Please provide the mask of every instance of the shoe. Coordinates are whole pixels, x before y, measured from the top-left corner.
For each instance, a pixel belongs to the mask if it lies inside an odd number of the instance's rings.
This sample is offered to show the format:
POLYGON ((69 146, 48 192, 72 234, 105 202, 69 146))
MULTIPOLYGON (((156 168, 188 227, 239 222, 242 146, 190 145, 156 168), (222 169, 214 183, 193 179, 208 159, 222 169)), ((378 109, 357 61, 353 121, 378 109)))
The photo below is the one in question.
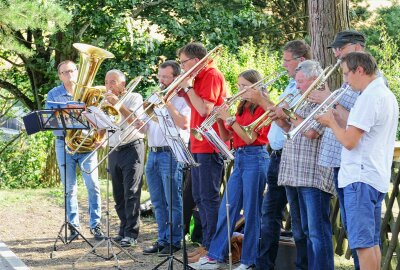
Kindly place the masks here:
POLYGON ((190 263, 194 263, 199 261, 201 257, 207 256, 208 252, 204 247, 197 255, 190 257, 188 257, 188 262, 190 263))
MULTIPOLYGON (((171 254, 170 250, 171 252, 170 245, 168 244, 159 252, 158 256, 161 257, 165 257, 170 255, 171 254)), ((175 252, 180 250, 182 248, 172 245, 172 253, 176 253, 175 252)))
POLYGON ((199 246, 201 247, 197 247, 194 251, 187 254, 188 258, 191 257, 198 255, 201 251, 205 249, 203 246, 199 246))
POLYGON ((105 236, 101 229, 100 225, 96 225, 96 227, 90 229, 91 234, 94 236, 95 240, 102 240, 106 237, 105 236))
POLYGON ((241 265, 233 270, 250 270, 255 269, 257 268, 253 265, 251 265, 239 264, 241 265))
POLYGON ((113 240, 118 243, 121 242, 121 241, 124 237, 120 235, 119 235, 115 237, 114 236, 113 240))
POLYGON ((195 269, 201 269, 206 270, 219 269, 220 267, 219 262, 207 256, 204 256, 200 258, 198 262, 190 264, 188 265, 191 267, 195 269))
POLYGON ((77 231, 76 232, 75 228, 71 227, 69 228, 70 232, 69 236, 67 237, 67 241, 72 242, 70 241, 77 240, 79 239, 79 235, 77 231))
POLYGON ((164 248, 164 246, 159 244, 158 242, 155 242, 153 245, 143 250, 143 254, 145 255, 149 255, 161 252, 164 248))
POLYGON ((136 245, 137 243, 136 239, 129 237, 125 237, 121 240, 120 245, 122 247, 132 247, 136 245))

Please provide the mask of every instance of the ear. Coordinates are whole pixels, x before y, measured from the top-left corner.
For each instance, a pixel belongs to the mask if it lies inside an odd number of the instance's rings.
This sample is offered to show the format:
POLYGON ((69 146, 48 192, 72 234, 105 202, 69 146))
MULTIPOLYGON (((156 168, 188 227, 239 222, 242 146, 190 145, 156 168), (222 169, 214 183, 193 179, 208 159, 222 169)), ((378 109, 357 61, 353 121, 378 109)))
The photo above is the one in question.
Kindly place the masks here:
POLYGON ((364 74, 364 68, 360 66, 358 66, 355 72, 356 73, 360 74, 360 75, 364 74))
POLYGON ((302 62, 306 60, 304 56, 301 57, 297 59, 299 59, 299 62, 302 62))

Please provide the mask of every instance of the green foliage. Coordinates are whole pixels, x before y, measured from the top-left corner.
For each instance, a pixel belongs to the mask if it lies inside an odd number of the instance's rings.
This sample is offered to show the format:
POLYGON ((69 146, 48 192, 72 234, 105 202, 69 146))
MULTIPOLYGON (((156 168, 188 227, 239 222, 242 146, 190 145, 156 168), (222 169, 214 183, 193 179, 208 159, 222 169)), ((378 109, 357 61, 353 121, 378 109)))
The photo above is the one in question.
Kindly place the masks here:
MULTIPOLYGON (((53 141, 53 136, 49 133, 42 132, 31 136, 22 135, 22 139, 18 140, 11 145, 7 147, 5 151, 0 155, 0 189, 11 188, 30 188, 45 187, 42 181, 44 177, 43 171, 46 164, 46 159, 48 155, 48 150, 53 141)), ((3 149, 7 144, 6 140, 2 139, 0 142, 0 149, 3 149)))

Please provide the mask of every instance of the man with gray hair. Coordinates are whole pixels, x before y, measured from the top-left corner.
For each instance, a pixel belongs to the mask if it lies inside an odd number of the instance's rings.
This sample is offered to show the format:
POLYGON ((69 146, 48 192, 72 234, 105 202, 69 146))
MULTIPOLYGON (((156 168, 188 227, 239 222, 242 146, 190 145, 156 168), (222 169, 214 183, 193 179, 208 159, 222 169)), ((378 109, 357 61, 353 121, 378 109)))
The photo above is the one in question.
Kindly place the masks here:
POLYGON ((108 168, 112 179, 113 193, 116 211, 120 220, 120 226, 118 236, 114 238, 123 247, 127 247, 134 246, 139 233, 140 215, 140 201, 142 182, 142 178, 144 170, 144 150, 143 133, 135 131, 135 125, 128 126, 134 120, 131 112, 136 112, 135 115, 140 115, 143 111, 142 105, 144 100, 139 93, 127 93, 125 97, 126 88, 125 90, 126 79, 124 74, 119 70, 114 69, 107 72, 105 79, 105 85, 108 92, 105 95, 105 100, 104 105, 108 104, 116 107, 121 116, 121 122, 125 123, 110 138, 109 143, 110 149, 117 148, 109 155, 108 168), (122 143, 118 145, 121 139, 123 139, 122 143), (128 117, 132 118, 124 121, 128 117), (123 100, 120 99, 125 96, 123 100))
MULTIPOLYGON (((303 230, 307 237, 308 269, 319 270, 334 270, 332 235, 332 230, 329 217, 331 196, 335 193, 335 188, 333 182, 333 173, 331 168, 319 166, 318 161, 321 140, 321 136, 323 129, 321 125, 317 125, 311 129, 302 133, 290 140, 287 140, 282 153, 280 168, 280 173, 278 179, 278 184, 293 189, 297 190, 299 205, 299 213, 291 210, 292 222, 296 222, 300 220, 303 230), (300 214, 300 218, 292 216, 300 214)), ((297 68, 295 77, 297 87, 302 95, 309 87, 322 71, 318 62, 310 60, 299 63, 297 68)), ((296 116, 295 119, 285 116, 275 121, 284 131, 288 132, 300 124, 317 106, 317 104, 308 102, 295 111, 296 116)), ((292 226, 299 226, 299 224, 292 224, 292 226)))

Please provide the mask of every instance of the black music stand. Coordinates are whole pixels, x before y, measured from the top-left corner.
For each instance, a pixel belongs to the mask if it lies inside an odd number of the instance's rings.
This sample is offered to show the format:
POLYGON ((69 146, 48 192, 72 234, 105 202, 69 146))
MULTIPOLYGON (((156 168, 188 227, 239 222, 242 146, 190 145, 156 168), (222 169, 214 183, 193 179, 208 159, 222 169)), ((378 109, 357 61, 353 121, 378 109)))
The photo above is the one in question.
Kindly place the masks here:
MULTIPOLYGON (((183 213, 183 209, 182 207, 181 225, 182 239, 183 261, 179 260, 173 255, 172 246, 172 226, 173 228, 172 218, 172 154, 178 162, 183 164, 183 170, 190 170, 191 167, 200 165, 196 163, 180 135, 171 116, 168 113, 166 109, 161 109, 155 108, 154 112, 157 117, 161 130, 167 143, 171 150, 170 155, 170 186, 169 193, 170 191, 169 212, 169 222, 170 237, 169 241, 170 247, 170 252, 169 256, 152 269, 154 270, 157 269, 165 263, 168 262, 168 269, 173 270, 173 261, 175 260, 182 264, 185 270, 188 269, 194 269, 188 265, 187 256, 186 252, 185 231, 185 227, 183 213)), ((182 188, 183 186, 184 178, 182 174, 182 188)))
POLYGON ((59 239, 64 245, 69 244, 80 235, 89 246, 93 247, 93 245, 83 236, 81 232, 72 225, 67 219, 67 187, 66 158, 66 143, 65 138, 68 130, 89 129, 89 123, 82 117, 82 113, 85 109, 83 104, 78 103, 73 105, 66 103, 59 103, 56 108, 34 111, 23 117, 24 124, 28 135, 36 133, 40 131, 55 130, 63 130, 64 154, 64 164, 62 164, 64 177, 64 222, 59 231, 53 246, 53 250, 50 254, 50 258, 53 258, 53 254, 57 249, 57 243, 59 239), (76 236, 71 239, 68 239, 67 231, 68 227, 73 228, 77 232, 76 236), (64 235, 61 234, 64 228, 64 235))
MULTIPOLYGON (((113 249, 113 245, 130 258, 135 262, 136 261, 132 255, 127 251, 120 246, 114 239, 110 237, 109 207, 109 175, 110 173, 107 165, 107 171, 106 198, 107 196, 106 205, 106 225, 107 231, 106 236, 102 240, 92 247, 93 248, 77 259, 72 265, 74 270, 77 263, 89 254, 91 253, 95 254, 96 249, 104 243, 108 244, 107 245, 107 256, 101 256, 97 254, 95 255, 106 260, 116 259, 115 260, 117 264, 117 269, 121 269, 117 255, 113 249)), ((107 134, 107 142, 109 142, 110 137, 110 133, 114 133, 118 128, 118 127, 114 125, 107 115, 103 111, 96 109, 92 108, 91 110, 86 111, 83 115, 96 129, 101 130, 106 130, 107 134)), ((108 162, 108 156, 107 159, 108 162)))

